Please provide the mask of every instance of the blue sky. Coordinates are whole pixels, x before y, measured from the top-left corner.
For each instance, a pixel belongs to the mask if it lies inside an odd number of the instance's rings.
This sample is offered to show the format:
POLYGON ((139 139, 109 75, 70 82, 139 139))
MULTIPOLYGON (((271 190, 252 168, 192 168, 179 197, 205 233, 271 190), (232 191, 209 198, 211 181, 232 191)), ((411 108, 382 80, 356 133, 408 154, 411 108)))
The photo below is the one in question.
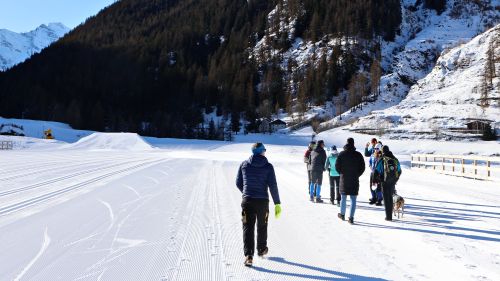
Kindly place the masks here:
POLYGON ((0 29, 8 29, 17 32, 24 32, 32 30, 40 25, 55 22, 60 22, 72 29, 89 17, 96 14, 103 8, 116 1, 114 0, 0 0, 0 29))

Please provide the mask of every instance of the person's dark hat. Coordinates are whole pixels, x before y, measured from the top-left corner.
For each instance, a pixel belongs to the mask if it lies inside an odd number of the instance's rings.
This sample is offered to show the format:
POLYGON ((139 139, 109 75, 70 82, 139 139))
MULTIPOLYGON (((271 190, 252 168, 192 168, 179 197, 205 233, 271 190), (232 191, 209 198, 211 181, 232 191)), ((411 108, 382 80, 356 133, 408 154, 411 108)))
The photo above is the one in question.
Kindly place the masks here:
POLYGON ((337 148, 334 144, 331 148, 331 150, 332 150, 336 151, 337 149, 337 148))
POLYGON ((390 151, 388 146, 386 145, 385 144, 382 148, 382 152, 385 154, 389 152, 390 151))
POLYGON ((347 144, 354 145, 354 139, 352 138, 348 138, 347 140, 347 144))
POLYGON ((321 145, 324 145, 324 141, 323 140, 319 140, 317 144, 319 145, 317 146, 321 145))

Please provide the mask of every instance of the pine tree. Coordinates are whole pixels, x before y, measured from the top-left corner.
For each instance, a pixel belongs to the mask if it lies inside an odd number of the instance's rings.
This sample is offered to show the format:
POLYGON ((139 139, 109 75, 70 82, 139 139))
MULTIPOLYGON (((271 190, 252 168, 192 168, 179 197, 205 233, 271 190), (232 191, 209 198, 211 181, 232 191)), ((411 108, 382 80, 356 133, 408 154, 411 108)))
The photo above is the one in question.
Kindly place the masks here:
POLYGON ((374 59, 370 68, 370 79, 371 93, 377 96, 380 94, 380 81, 382 72, 381 69, 379 61, 376 59, 374 59))

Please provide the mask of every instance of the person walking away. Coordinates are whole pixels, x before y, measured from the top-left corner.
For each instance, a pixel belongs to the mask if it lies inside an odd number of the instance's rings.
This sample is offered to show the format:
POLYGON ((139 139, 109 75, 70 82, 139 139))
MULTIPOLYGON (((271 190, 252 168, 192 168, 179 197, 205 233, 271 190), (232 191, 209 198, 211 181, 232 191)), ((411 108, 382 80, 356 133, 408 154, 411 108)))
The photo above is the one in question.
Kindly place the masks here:
POLYGON ((386 145, 382 147, 382 156, 376 165, 375 172, 375 177, 378 177, 380 180, 382 188, 385 211, 385 221, 392 221, 393 196, 396 184, 402 172, 399 161, 390 150, 388 146, 386 145))
POLYGON ((374 153, 372 155, 369 160, 369 166, 371 170, 370 177, 370 185, 371 199, 369 200, 369 204, 371 205, 376 204, 376 206, 382 206, 383 195, 382 194, 381 184, 379 178, 375 176, 375 168, 378 161, 380 160, 381 156, 381 145, 377 144, 375 147, 374 153), (375 185, 375 189, 371 188, 375 185))
POLYGON ((367 157, 369 157, 374 153, 375 147, 377 144, 377 140, 376 138, 372 138, 370 142, 367 143, 365 147, 364 154, 367 157))
POLYGON ((336 169, 335 168, 335 164, 338 156, 338 152, 336 147, 335 145, 331 147, 331 152, 325 164, 325 169, 329 172, 330 194, 330 200, 332 204, 335 204, 335 199, 337 203, 337 206, 340 206, 340 201, 341 199, 339 187, 340 175, 336 169))
POLYGON ((339 153, 335 166, 340 175, 340 190, 341 196, 340 213, 338 213, 338 217, 343 220, 345 220, 345 216, 347 196, 349 196, 351 201, 350 212, 348 221, 352 224, 354 223, 354 215, 355 213, 357 196, 359 191, 359 177, 365 172, 365 164, 363 156, 360 152, 356 151, 353 138, 348 138, 343 151, 339 153))
POLYGON ((315 141, 311 141, 309 144, 307 149, 304 155, 304 163, 306 163, 308 178, 308 184, 307 189, 310 196, 310 187, 312 183, 311 164, 311 153, 315 147, 316 143, 315 141))
POLYGON ((312 183, 310 187, 310 201, 318 203, 323 203, 323 200, 321 198, 321 190, 323 175, 324 170, 325 172, 325 162, 327 157, 324 148, 324 140, 319 140, 315 149, 311 153, 311 161, 312 183))
POLYGON ((266 148, 262 143, 255 143, 252 147, 252 156, 247 160, 243 161, 238 170, 236 181, 236 186, 242 193, 242 201, 241 205, 242 209, 243 235, 245 262, 245 266, 252 266, 255 248, 254 229, 257 222, 257 251, 259 256, 263 256, 268 253, 267 240, 267 231, 269 211, 269 201, 268 190, 270 191, 275 207, 275 215, 277 219, 281 214, 281 209, 279 193, 274 169, 265 156, 266 148))

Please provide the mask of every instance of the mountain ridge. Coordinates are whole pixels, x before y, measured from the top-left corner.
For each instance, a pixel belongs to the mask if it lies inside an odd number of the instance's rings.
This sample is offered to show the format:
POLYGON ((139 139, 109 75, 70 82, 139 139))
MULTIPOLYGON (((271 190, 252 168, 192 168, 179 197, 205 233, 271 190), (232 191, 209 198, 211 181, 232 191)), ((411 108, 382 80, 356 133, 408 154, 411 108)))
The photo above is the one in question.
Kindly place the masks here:
POLYGON ((18 64, 23 62, 34 54, 39 52, 63 36, 71 30, 61 23, 50 23, 48 24, 43 24, 31 31, 27 32, 18 33, 5 29, 0 29, 0 71, 4 71, 18 64))

